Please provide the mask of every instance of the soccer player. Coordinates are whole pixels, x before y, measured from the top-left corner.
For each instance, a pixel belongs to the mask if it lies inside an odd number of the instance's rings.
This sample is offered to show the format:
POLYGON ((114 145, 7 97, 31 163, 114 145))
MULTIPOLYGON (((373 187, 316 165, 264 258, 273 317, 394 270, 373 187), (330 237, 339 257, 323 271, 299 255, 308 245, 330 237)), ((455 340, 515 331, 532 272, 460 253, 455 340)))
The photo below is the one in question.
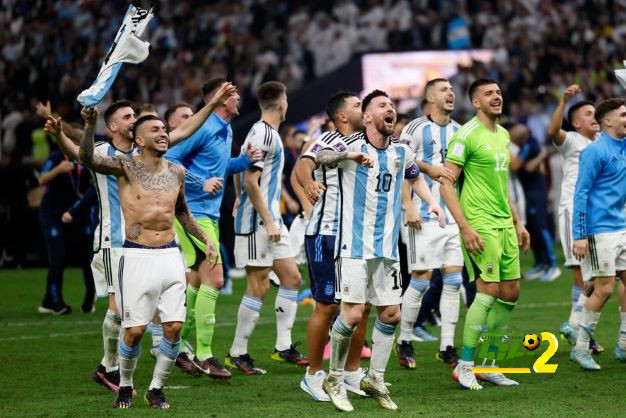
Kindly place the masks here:
POLYGON ((163 334, 152 380, 144 398, 150 407, 157 409, 169 408, 162 391, 165 380, 171 371, 179 350, 181 325, 185 317, 185 285, 184 266, 175 241, 174 216, 191 233, 206 243, 206 256, 214 266, 219 254, 217 248, 209 242, 189 211, 185 200, 184 189, 185 174, 183 169, 162 158, 169 145, 169 139, 164 122, 159 117, 150 115, 140 118, 133 126, 133 139, 140 149, 138 156, 109 156, 103 157, 94 154, 94 139, 93 135, 98 110, 83 108, 82 114, 85 121, 85 129, 80 150, 80 159, 88 167, 95 171, 116 176, 118 180, 120 201, 125 221, 125 240, 116 283, 116 302, 122 316, 123 337, 119 343, 120 359, 120 389, 113 407, 126 409, 132 406, 133 375, 141 349, 140 342, 147 325, 157 311, 162 321, 163 334))
MULTIPOLYGON (((452 171, 457 180, 462 172, 464 177, 459 199, 454 188, 454 182, 443 176, 440 192, 447 206, 458 225, 461 236, 465 261, 471 280, 476 280, 477 294, 467 313, 464 328, 463 345, 458 363, 453 373, 453 378, 457 379, 462 388, 477 390, 483 389, 472 372, 478 338, 486 323, 491 333, 503 333, 507 326, 519 295, 520 264, 518 243, 527 251, 530 242, 528 233, 519 219, 509 200, 507 188, 509 164, 509 133, 497 123, 502 111, 503 102, 500 88, 495 80, 479 79, 472 83, 469 89, 469 97, 477 115, 460 128, 450 140, 444 166, 452 171)), ((499 373, 492 373, 478 376, 487 381, 504 387, 519 384, 499 373)), ((496 351, 501 340, 492 341, 490 350, 496 351)))
POLYGON ((568 320, 563 323, 560 328, 561 333, 573 346, 576 342, 578 327, 583 308, 590 293, 592 283, 588 281, 588 290, 583 291, 583 275, 581 269, 581 264, 572 254, 572 220, 574 193, 578 172, 580 152, 594 140, 599 131, 599 125, 594 116, 595 109, 593 103, 589 101, 580 101, 571 106, 568 111, 568 120, 575 130, 568 132, 564 131, 561 126, 566 105, 575 96, 580 93, 580 87, 574 84, 565 89, 552 116, 548 130, 548 137, 554 144, 563 157, 563 176, 558 214, 560 239, 565 259, 565 267, 571 268, 574 280, 571 293, 572 306, 568 320))
MULTIPOLYGON (((322 384, 326 376, 322 362, 329 326, 337 310, 335 282, 335 244, 340 222, 340 198, 337 168, 318 166, 315 161, 318 152, 323 149, 345 150, 347 137, 362 129, 362 116, 361 101, 354 92, 338 92, 328 100, 326 112, 337 129, 323 134, 311 143, 296 164, 294 171, 305 195, 303 204, 305 208, 313 202, 305 235, 305 246, 311 281, 312 296, 316 303, 307 325, 307 335, 309 366, 300 384, 301 389, 310 394, 314 400, 329 401, 328 395, 322 390, 322 384)), ((346 389, 362 396, 366 394, 360 390, 359 384, 364 374, 360 366, 361 354, 367 328, 367 321, 370 305, 368 304, 352 339, 344 371, 344 384, 346 389)))
MULTIPOLYGON (((584 270, 589 270, 594 285, 592 294, 585 303, 580 322, 576 344, 571 353, 571 358, 587 370, 598 370, 602 367, 592 359, 589 350, 589 344, 605 303, 611 297, 616 274, 626 286, 626 215, 624 210, 626 202, 626 107, 623 99, 612 98, 600 102, 595 109, 595 119, 600 124, 601 132, 596 140, 581 151, 578 175, 574 196, 573 219, 573 254, 579 260, 583 260, 584 270)), ((620 294, 621 324, 618 341, 614 351, 614 358, 622 362, 626 361, 626 299, 620 294)))
MULTIPOLYGON (((113 283, 114 278, 118 276, 118 269, 124 237, 123 222, 118 190, 118 184, 115 176, 98 173, 94 173, 95 185, 98 191, 100 210, 100 223, 94 235, 94 257, 91 263, 97 295, 108 295, 109 306, 103 322, 103 337, 104 357, 91 377, 96 382, 116 392, 119 390, 119 359, 118 348, 121 320, 115 301, 115 289, 113 283)), ((105 110, 104 120, 111 137, 110 141, 101 141, 96 144, 94 151, 99 157, 137 155, 131 133, 136 119, 131 103, 122 100, 114 103, 105 110)), ((234 91, 234 86, 228 85, 220 89, 202 109, 170 133, 170 144, 182 141, 196 130, 219 104, 224 102, 234 91)), ((46 123, 46 131, 56 135, 60 149, 72 160, 80 162, 79 153, 80 148, 66 134, 66 128, 60 117, 55 118, 49 114, 46 123)), ((76 129, 81 136, 83 131, 76 129)))
POLYGON ((341 300, 340 314, 333 324, 331 335, 331 351, 329 372, 322 387, 338 410, 352 411, 353 407, 348 398, 343 382, 343 372, 352 335, 356 326, 361 321, 366 301, 370 301, 379 310, 372 337, 372 354, 368 374, 360 380, 360 388, 375 399, 383 408, 396 410, 397 406, 391 399, 384 381, 384 373, 392 349, 396 325, 400 319, 401 284, 398 249, 399 222, 401 207, 401 189, 404 179, 412 180, 414 189, 430 205, 430 211, 438 214, 440 226, 444 226, 444 213, 433 198, 415 163, 414 155, 407 146, 391 137, 396 120, 395 106, 384 91, 374 90, 363 99, 362 105, 365 130, 352 135, 346 142, 347 150, 320 150, 315 160, 321 165, 328 166, 339 164, 340 189, 342 194, 340 235, 337 243, 339 256, 336 267, 336 288, 341 300), (367 155, 354 155, 356 151, 367 155))
POLYGON ((257 90, 257 98, 261 111, 261 119, 253 125, 242 147, 242 153, 250 146, 261 149, 263 156, 261 160, 254 163, 253 167, 240 175, 242 189, 235 217, 235 256, 237 267, 245 267, 247 274, 247 287, 238 312, 235 336, 225 363, 229 367, 250 375, 265 374, 265 370, 256 367, 248 351, 248 340, 256 325, 264 298, 269 286, 269 273, 271 268, 279 278, 280 284, 275 303, 277 334, 276 343, 271 358, 277 361, 306 366, 309 361, 292 345, 291 332, 297 309, 297 296, 301 278, 290 243, 287 229, 282 220, 280 210, 281 178, 284 161, 283 145, 277 129, 285 119, 288 104, 285 86, 281 82, 270 81, 260 85, 257 90))
POLYGON ((427 291, 434 269, 442 269, 443 283, 440 302, 441 322, 441 332, 440 347, 436 357, 455 368, 458 358, 458 353, 454 345, 455 326, 459 316, 463 261, 458 228, 452 216, 446 208, 439 192, 439 180, 442 176, 452 181, 454 177, 451 171, 443 166, 449 141, 460 125, 449 117, 454 110, 455 96, 451 85, 446 78, 437 78, 427 82, 424 94, 431 110, 429 115, 415 119, 404 128, 400 138, 416 155, 416 162, 433 196, 439 203, 445 212, 446 228, 439 228, 436 215, 428 214, 428 202, 422 201, 415 193, 411 193, 408 181, 403 185, 403 205, 405 209, 405 218, 402 224, 407 247, 407 256, 412 277, 410 284, 403 295, 401 314, 401 329, 396 349, 400 365, 411 370, 416 367, 412 345, 414 324, 420 310, 423 295, 427 291))
MULTIPOLYGON (((236 158, 231 158, 232 136, 231 120, 238 115, 239 94, 235 93, 221 104, 195 133, 185 141, 167 151, 165 158, 172 162, 182 165, 193 177, 187 176, 185 194, 190 209, 207 238, 212 242, 215 247, 219 248, 219 226, 220 208, 224 192, 222 182, 226 175, 234 174, 250 168, 255 161, 261 158, 261 152, 248 147, 248 153, 236 158)), ((184 371, 195 376, 194 365, 210 377, 226 379, 231 377, 231 373, 225 369, 213 354, 211 348, 215 325, 215 311, 217 299, 224 282, 224 274, 221 257, 218 257, 216 268, 209 268, 209 263, 204 256, 206 245, 187 233, 179 222, 175 222, 179 244, 183 250, 186 264, 190 269, 186 297, 187 314, 181 337, 181 350, 176 363, 184 371), (196 329, 196 359, 189 359, 184 343, 192 329, 196 329)), ((224 78, 218 77, 210 80, 203 85, 202 92, 207 104, 218 89, 229 84, 224 78)), ((186 108, 182 105, 169 114, 169 120, 178 113, 185 115, 186 108)))

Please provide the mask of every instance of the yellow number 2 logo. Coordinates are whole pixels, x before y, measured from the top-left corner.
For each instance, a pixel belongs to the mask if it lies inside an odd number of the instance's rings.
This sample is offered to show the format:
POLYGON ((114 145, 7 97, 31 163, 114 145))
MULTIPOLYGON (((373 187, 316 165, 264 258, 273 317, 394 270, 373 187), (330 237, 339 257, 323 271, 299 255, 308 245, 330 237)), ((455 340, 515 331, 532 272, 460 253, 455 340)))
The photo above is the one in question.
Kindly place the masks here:
POLYGON ((558 348, 558 341, 554 334, 547 332, 541 332, 541 339, 549 341, 549 345, 545 352, 537 359, 533 365, 533 370, 537 373, 555 373, 558 366, 558 364, 546 364, 550 359, 556 352, 558 348))

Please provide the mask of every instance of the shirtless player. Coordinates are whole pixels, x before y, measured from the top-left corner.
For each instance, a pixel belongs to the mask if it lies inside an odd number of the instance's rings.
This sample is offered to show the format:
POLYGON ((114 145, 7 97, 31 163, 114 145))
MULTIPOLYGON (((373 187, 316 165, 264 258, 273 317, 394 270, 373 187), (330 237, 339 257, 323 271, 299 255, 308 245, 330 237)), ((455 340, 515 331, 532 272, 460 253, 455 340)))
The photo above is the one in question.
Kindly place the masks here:
MULTIPOLYGON (((162 393, 165 379, 171 371, 179 351, 181 325, 185 318, 185 275, 183 262, 175 242, 174 216, 189 233, 207 243, 206 237, 188 210, 184 193, 184 169, 162 158, 169 145, 169 137, 164 123, 159 117, 150 115, 140 118, 133 126, 133 140, 140 149, 140 155, 103 157, 94 154, 94 130, 98 112, 96 108, 88 109, 84 108, 81 113, 85 121, 85 129, 80 148, 80 160, 87 167, 99 173, 116 175, 118 183, 121 205, 124 216, 126 238, 116 283, 116 302, 122 317, 123 338, 119 342, 120 362, 120 389, 113 407, 126 408, 132 406, 133 375, 140 353, 140 342, 147 325, 157 311, 162 321, 164 335, 161 341, 151 384, 144 398, 150 407, 158 409, 170 408, 162 393)), ((205 255, 211 264, 217 261, 218 251, 209 241, 205 255)))

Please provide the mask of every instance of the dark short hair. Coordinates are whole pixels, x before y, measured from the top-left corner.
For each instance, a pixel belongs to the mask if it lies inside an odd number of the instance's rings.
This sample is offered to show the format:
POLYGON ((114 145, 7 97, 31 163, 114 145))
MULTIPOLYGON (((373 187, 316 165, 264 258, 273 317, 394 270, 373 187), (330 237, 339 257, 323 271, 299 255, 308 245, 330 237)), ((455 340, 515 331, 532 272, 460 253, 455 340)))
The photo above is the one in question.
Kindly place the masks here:
POLYGON ((144 112, 155 113, 159 114, 158 113, 158 111, 155 105, 151 103, 145 103, 140 105, 135 109, 134 110, 137 115, 144 112))
POLYGON ((424 111, 425 107, 429 104, 426 98, 427 97, 423 97, 421 101, 420 102, 420 109, 423 113, 424 111))
POLYGON ((164 125, 166 125, 162 118, 158 116, 152 115, 145 115, 138 119, 135 123, 133 127, 132 133, 133 141, 135 140, 139 127, 140 126, 144 123, 153 120, 157 120, 163 122, 164 125))
POLYGON ((332 120, 328 119, 326 119, 322 124, 320 128, 320 129, 322 133, 327 132, 331 130, 331 123, 333 123, 332 120))
POLYGON ((131 103, 127 100, 123 99, 116 101, 113 103, 105 110, 104 115, 104 120, 106 125, 108 125, 112 116, 118 110, 122 108, 129 107, 133 107, 131 103))
POLYGON ((346 99, 350 97, 359 97, 356 93, 349 91, 339 91, 331 96, 327 101, 326 112, 328 116, 331 120, 335 120, 336 117, 345 104, 346 99))
POLYGON ((226 78, 222 77, 214 77, 205 82, 202 87, 202 91, 203 97, 205 97, 219 88, 223 84, 227 82, 226 78))
POLYGON ((617 109, 625 104, 624 100, 620 98, 611 98, 601 101, 596 107, 594 116, 597 122, 601 124, 604 117, 609 113, 617 109))
POLYGON ((469 99, 472 100, 477 89, 485 85, 494 84, 499 85, 497 81, 496 81, 492 79, 482 78, 474 81, 470 86, 468 92, 469 99))
POLYGON ((283 83, 276 81, 270 81, 262 84, 257 88, 256 94, 259 105, 262 109, 268 109, 276 106, 279 99, 282 94, 286 94, 287 88, 283 83))
POLYGON ((571 123, 575 113, 580 109, 585 106, 588 105, 594 106, 593 102, 588 100, 584 100, 579 102, 578 102, 571 106, 568 111, 567 116, 567 118, 571 125, 571 123))
POLYGON ((169 120, 171 116, 175 113, 177 109, 184 107, 187 107, 193 110, 191 106, 187 103, 183 102, 179 102, 170 107, 165 111, 164 116, 165 122, 169 129, 169 120))
POLYGON ((431 87, 434 87, 434 85, 440 82, 449 82, 449 80, 445 78, 441 77, 437 78, 435 78, 427 82, 424 88, 424 96, 426 96, 428 91, 431 87))
POLYGON ((375 89, 364 97, 362 101, 362 110, 365 111, 373 99, 377 97, 389 97, 387 93, 381 90, 377 89, 375 89))

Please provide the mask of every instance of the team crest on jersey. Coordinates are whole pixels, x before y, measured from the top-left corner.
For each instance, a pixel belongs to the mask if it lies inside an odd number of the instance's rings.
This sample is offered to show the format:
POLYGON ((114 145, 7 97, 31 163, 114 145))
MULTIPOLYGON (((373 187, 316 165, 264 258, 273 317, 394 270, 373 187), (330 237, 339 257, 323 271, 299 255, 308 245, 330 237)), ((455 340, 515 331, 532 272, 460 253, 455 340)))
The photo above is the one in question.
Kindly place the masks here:
POLYGON ((334 292, 334 286, 331 284, 329 283, 325 285, 325 290, 324 290, 326 295, 332 295, 334 292))
POLYGON ((488 274, 492 274, 493 272, 493 264, 491 263, 489 263, 486 265, 487 271, 488 274))
POLYGON ((344 286, 342 292, 344 294, 348 295, 350 290, 349 286, 344 286))
POLYGON ((400 171, 402 166, 402 161, 399 157, 395 159, 393 165, 396 172, 398 172, 400 171))
POLYGON ((127 307, 124 312, 124 320, 128 321, 129 320, 131 319, 131 313, 129 309, 127 307))

